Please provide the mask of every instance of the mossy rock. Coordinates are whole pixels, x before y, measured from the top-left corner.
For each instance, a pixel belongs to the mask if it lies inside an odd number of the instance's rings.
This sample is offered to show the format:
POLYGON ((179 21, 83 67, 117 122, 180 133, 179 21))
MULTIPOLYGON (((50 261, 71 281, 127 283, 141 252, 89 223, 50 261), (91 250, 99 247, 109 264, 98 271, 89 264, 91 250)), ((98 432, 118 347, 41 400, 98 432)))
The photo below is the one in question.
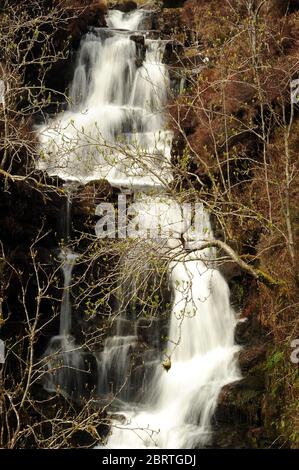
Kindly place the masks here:
POLYGON ((216 425, 223 424, 248 425, 261 426, 261 414, 265 385, 264 376, 260 374, 258 375, 250 375, 243 379, 234 383, 226 385, 222 390, 219 397, 218 404, 214 417, 214 422, 216 425))

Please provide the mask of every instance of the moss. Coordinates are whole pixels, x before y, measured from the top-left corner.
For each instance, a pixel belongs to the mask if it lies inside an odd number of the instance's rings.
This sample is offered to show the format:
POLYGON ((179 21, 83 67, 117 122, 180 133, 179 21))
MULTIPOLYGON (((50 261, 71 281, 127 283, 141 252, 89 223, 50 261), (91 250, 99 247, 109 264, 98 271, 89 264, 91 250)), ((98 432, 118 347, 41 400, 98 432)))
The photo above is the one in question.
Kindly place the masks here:
POLYGON ((257 272, 260 282, 262 282, 266 285, 271 288, 280 287, 285 287, 286 285, 285 281, 281 281, 283 280, 273 278, 271 275, 259 269, 258 268, 257 272))

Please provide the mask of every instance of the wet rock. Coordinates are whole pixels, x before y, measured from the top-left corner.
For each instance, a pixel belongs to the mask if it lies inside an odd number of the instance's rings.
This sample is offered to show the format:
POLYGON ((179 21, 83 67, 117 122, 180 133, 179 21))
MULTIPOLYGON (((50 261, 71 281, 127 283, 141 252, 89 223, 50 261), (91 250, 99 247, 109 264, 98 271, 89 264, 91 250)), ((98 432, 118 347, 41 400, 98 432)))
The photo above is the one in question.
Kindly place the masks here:
POLYGON ((97 441, 97 437, 91 428, 90 431, 84 430, 79 430, 72 433, 70 441, 70 444, 72 448, 88 448, 93 447, 96 445, 97 441))
POLYGON ((159 30, 158 13, 153 11, 154 12, 150 11, 143 19, 142 24, 140 29, 144 31, 147 37, 151 35, 154 31, 155 30, 159 30))
POLYGON ((110 200, 113 193, 112 187, 108 181, 104 179, 88 183, 84 186, 80 186, 74 195, 72 199, 72 213, 75 217, 79 215, 86 217, 90 215, 94 215, 96 206, 102 202, 106 202, 110 200))
POLYGON ((171 41, 167 42, 165 49, 163 60, 163 62, 171 66, 178 66, 182 65, 182 58, 184 55, 184 48, 183 44, 179 42, 174 40, 175 41, 171 41))
POLYGON ((164 348, 165 342, 165 338, 167 337, 169 328, 169 312, 156 316, 146 317, 142 317, 137 320, 137 333, 141 341, 147 344, 156 348, 164 348))
MULTIPOLYGON (((76 53, 79 47, 82 36, 87 33, 88 29, 92 26, 98 27, 102 27, 106 26, 105 14, 108 9, 104 1, 100 0, 96 2, 87 2, 83 0, 74 0, 68 9, 69 20, 64 28, 60 28, 55 35, 53 41, 56 52, 63 50, 69 40, 68 53, 65 58, 58 60, 49 68, 45 72, 45 87, 52 90, 52 103, 57 102, 57 107, 61 101, 65 101, 64 94, 73 76, 76 53), (90 3, 88 6, 86 3, 90 3)), ((39 75, 33 59, 31 65, 30 63, 26 72, 27 81, 31 80, 34 84, 39 75)), ((52 106, 42 111, 48 112, 57 112, 61 108, 52 106)), ((36 55, 41 53, 37 47, 36 55)))
POLYGON ((127 418, 124 415, 116 413, 114 413, 110 415, 111 420, 115 420, 122 424, 125 424, 127 422, 127 418))
POLYGON ((187 0, 163 0, 162 3, 164 8, 179 8, 183 6, 186 1, 187 0))
POLYGON ((137 67, 141 67, 145 59, 146 52, 145 45, 145 39, 144 35, 136 34, 130 36, 130 39, 136 43, 136 65, 137 67))
POLYGON ((243 272, 238 264, 232 261, 228 261, 220 265, 220 270, 223 275, 227 281, 228 282, 230 282, 231 280, 235 281, 233 280, 239 281, 239 277, 244 278, 243 273, 243 272))
POLYGON ((239 365, 242 373, 247 374, 251 369, 260 364, 266 359, 267 347, 264 343, 258 345, 254 345, 248 348, 243 349, 239 354, 239 365))
POLYGON ((263 391, 265 388, 265 378, 263 374, 259 373, 254 375, 249 375, 241 380, 231 384, 231 390, 235 391, 250 390, 255 391, 253 392, 263 391))
POLYGON ((113 9, 121 11, 125 13, 127 13, 137 9, 137 3, 134 1, 125 1, 123 2, 119 2, 112 4, 110 8, 113 9))
POLYGON ((92 353, 86 352, 83 355, 84 370, 82 371, 83 383, 83 396, 90 397, 93 392, 95 392, 97 385, 97 364, 95 356, 92 353))
POLYGON ((272 443, 267 437, 264 427, 261 426, 257 427, 250 427, 242 425, 221 425, 215 427, 213 431, 213 439, 210 448, 233 449, 264 448, 268 448, 272 443))
POLYGON ((143 35, 139 34, 134 34, 130 36, 130 39, 136 43, 138 45, 144 46, 145 44, 145 39, 143 35))
POLYGON ((246 439, 247 429, 242 426, 236 426, 223 425, 219 426, 215 426, 213 430, 213 438, 212 443, 210 446, 211 448, 232 449, 248 448, 247 440, 246 439))
MULTIPOLYGON (((267 335, 267 331, 263 328, 259 321, 258 314, 258 306, 257 299, 251 297, 251 302, 244 307, 239 321, 236 326, 235 333, 235 340, 237 344, 242 345, 250 345, 250 347, 254 347, 258 344, 262 343, 266 344, 270 341, 270 337, 267 335)), ((250 293, 249 295, 246 291, 247 299, 250 298, 250 293)))
POLYGON ((149 390, 153 383, 153 379, 157 371, 157 368, 161 367, 161 363, 157 358, 157 351, 152 350, 152 353, 156 360, 151 360, 147 361, 144 355, 140 356, 141 361, 133 370, 131 376, 131 387, 137 401, 143 401, 145 394, 149 390))
POLYGON ((152 317, 154 318, 142 318, 138 320, 137 327, 137 332, 141 339, 145 342, 149 344, 153 344, 153 343, 157 344, 159 341, 160 330, 159 326, 160 326, 158 318, 152 317))
POLYGON ((264 377, 261 375, 249 376, 239 381, 224 386, 219 396, 217 408, 213 418, 214 422, 218 425, 222 423, 225 424, 240 424, 261 425, 261 413, 263 393, 265 386, 264 377))
MULTIPOLYGON (((43 240, 43 245, 53 246, 53 239, 55 239, 55 234, 54 230, 58 228, 57 222, 62 202, 59 188, 48 188, 47 197, 44 197, 42 190, 45 185, 51 185, 51 180, 45 180, 39 181, 33 172, 31 185, 22 180, 8 183, 7 191, 2 193, 0 201, 0 236, 3 242, 7 240, 10 246, 21 243, 31 245, 37 236, 40 227, 43 225, 45 230, 52 230, 43 240)), ((4 181, 0 177, 0 191, 4 181)))
POLYGON ((74 6, 74 15, 68 25, 68 32, 71 38, 73 44, 81 39, 82 35, 85 34, 90 26, 98 26, 96 27, 106 26, 105 15, 107 11, 107 7, 105 3, 101 0, 97 2, 93 2, 89 5, 82 5, 78 15, 78 9, 76 12, 76 3, 74 6))

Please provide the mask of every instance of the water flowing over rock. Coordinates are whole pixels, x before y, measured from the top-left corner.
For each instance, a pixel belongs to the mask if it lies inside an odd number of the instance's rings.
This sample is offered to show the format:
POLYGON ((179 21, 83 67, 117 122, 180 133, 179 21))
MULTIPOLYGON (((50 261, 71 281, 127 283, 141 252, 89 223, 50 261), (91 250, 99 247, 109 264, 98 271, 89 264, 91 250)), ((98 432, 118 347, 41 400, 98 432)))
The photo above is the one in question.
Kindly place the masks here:
POLYGON ((76 345, 74 339, 71 335, 72 311, 70 292, 72 273, 77 255, 69 251, 60 253, 63 260, 62 268, 64 276, 64 285, 60 316, 60 324, 59 335, 52 337, 45 353, 48 371, 45 376, 44 386, 46 390, 55 392, 59 389, 63 393, 70 395, 75 393, 78 397, 82 393, 83 389, 82 376, 82 371, 84 370, 83 357, 80 346, 76 345))
POLYGON ((146 39, 146 57, 141 67, 136 67, 136 42, 131 40, 125 29, 135 30, 142 27, 142 20, 149 14, 138 11, 127 14, 114 10, 108 15, 107 22, 111 29, 92 29, 83 40, 70 93, 70 105, 68 111, 41 128, 39 132, 43 156, 38 163, 39 169, 46 169, 49 175, 58 175, 64 179, 85 182, 105 178, 114 186, 128 186, 128 178, 131 187, 160 186, 172 179, 170 168, 170 150, 172 133, 163 129, 163 120, 161 111, 166 102, 169 77, 165 66, 161 61, 163 56, 164 46, 163 42, 146 39))
MULTIPOLYGON (((123 419, 116 418, 117 425, 106 443, 108 448, 132 448, 147 447, 170 448, 191 448, 206 446, 211 440, 211 421, 222 386, 241 378, 235 357, 239 347, 234 344, 235 314, 230 305, 229 289, 223 277, 213 265, 214 248, 201 249, 202 242, 213 237, 208 215, 202 210, 196 230, 191 230, 189 219, 176 199, 166 191, 173 178, 171 163, 172 132, 166 129, 164 110, 167 103, 170 81, 167 67, 162 61, 165 51, 165 41, 145 38, 145 57, 142 64, 136 63, 137 43, 130 38, 135 31, 142 30, 144 20, 150 13, 141 9, 128 13, 113 10, 107 15, 107 29, 92 29, 82 41, 70 94, 70 105, 66 112, 38 129, 43 156, 38 163, 39 168, 64 179, 85 184, 93 180, 106 179, 113 186, 134 193, 135 222, 139 229, 129 235, 145 242, 152 227, 159 227, 159 233, 149 241, 157 253, 168 258, 168 276, 172 294, 172 302, 166 351, 160 343, 160 324, 154 321, 149 340, 153 348, 144 352, 140 366, 130 375, 132 354, 139 349, 141 320, 131 308, 124 308, 124 299, 134 284, 134 279, 128 279, 128 292, 120 291, 115 335, 106 338, 103 350, 97 355, 98 371, 98 395, 116 393, 117 410, 112 411, 123 419)), ((60 336, 65 337, 69 331, 67 315, 69 302, 66 289, 62 306, 60 336)), ((65 289, 69 286, 71 271, 65 264, 65 289)), ((132 254, 128 252, 123 269, 132 254)))

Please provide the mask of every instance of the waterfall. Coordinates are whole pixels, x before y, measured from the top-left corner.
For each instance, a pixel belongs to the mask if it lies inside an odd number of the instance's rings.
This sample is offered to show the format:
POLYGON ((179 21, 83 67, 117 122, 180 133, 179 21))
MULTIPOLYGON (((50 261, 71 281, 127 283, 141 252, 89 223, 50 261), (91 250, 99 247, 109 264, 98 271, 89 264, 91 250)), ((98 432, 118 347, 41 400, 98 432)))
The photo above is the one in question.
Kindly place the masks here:
MULTIPOLYGON (((94 28, 85 36, 80 50, 73 82, 70 92, 70 105, 68 111, 38 129, 41 146, 41 157, 37 164, 38 168, 46 170, 49 175, 59 175, 63 180, 85 182, 105 178, 114 186, 141 189, 164 186, 173 179, 170 167, 172 133, 163 129, 161 110, 165 104, 169 82, 167 68, 160 62, 163 51, 163 43, 146 39, 146 58, 141 68, 136 66, 136 42, 130 39, 130 34, 101 28, 94 28)), ((119 28, 122 17, 124 28, 129 25, 136 28, 142 24, 143 13, 139 12, 120 16, 116 10, 109 14, 108 23, 115 28, 119 28)))
MULTIPOLYGON (((92 28, 82 41, 70 93, 70 103, 67 111, 38 128, 42 156, 36 166, 68 181, 87 182, 105 177, 113 186, 133 193, 133 206, 139 231, 130 235, 146 242, 146 233, 159 225, 160 234, 150 242, 157 254, 168 258, 168 276, 172 294, 172 303, 166 352, 159 342, 159 322, 151 338, 153 349, 142 352, 141 366, 131 373, 134 355, 138 351, 140 320, 134 309, 124 309, 125 299, 134 287, 134 276, 120 289, 115 334, 106 338, 103 350, 97 355, 98 371, 98 395, 116 394, 117 412, 118 416, 112 424, 112 432, 106 444, 107 448, 134 448, 147 447, 170 448, 193 448, 207 445, 211 438, 211 421, 221 387, 240 378, 236 357, 237 347, 234 343, 235 314, 231 308, 227 283, 214 265, 215 252, 213 248, 200 249, 203 242, 214 237, 208 215, 202 210, 196 229, 191 229, 189 217, 178 202, 166 191, 173 178, 171 163, 172 132, 165 129, 164 109, 167 103, 170 81, 167 68, 163 63, 165 42, 144 38, 146 52, 142 65, 137 63, 137 44, 133 36, 140 35, 144 17, 149 13, 140 10, 127 14, 113 10, 107 17, 108 28, 92 28), (162 368, 163 351, 165 360, 162 368)), ((70 307, 66 292, 62 304, 60 337, 65 337, 69 328, 66 312, 70 307)), ((69 284, 71 276, 71 265, 65 263, 65 290, 69 284)), ((125 271, 131 256, 143 256, 137 252, 129 253, 122 266, 125 271)))
POLYGON ((70 295, 70 288, 72 277, 72 273, 77 255, 70 250, 66 249, 64 253, 63 251, 60 256, 63 262, 62 267, 64 278, 64 284, 60 316, 60 336, 68 337, 70 335, 72 319, 72 309, 70 295))
POLYGON ((114 10, 109 12, 107 19, 107 24, 109 28, 113 29, 128 30, 130 31, 139 29, 145 16, 149 13, 144 10, 134 11, 128 14, 117 10, 114 10))
MULTIPOLYGON (((72 306, 70 290, 71 289, 72 275, 76 260, 78 255, 68 248, 61 250, 59 255, 64 281, 59 321, 59 335, 52 337, 44 354, 46 365, 46 371, 44 383, 44 388, 50 392, 54 392, 58 390, 67 396, 79 397, 83 391, 83 386, 82 373, 85 369, 84 365, 83 356, 80 346, 76 345, 74 339, 71 334, 72 320, 72 306)), ((66 194, 66 202, 64 222, 64 234, 68 242, 71 235, 71 203, 73 187, 73 183, 66 183, 64 186, 66 194)))
MULTIPOLYGON (((138 407, 137 403, 124 407, 121 413, 126 423, 115 421, 115 427, 108 441, 107 448, 191 448, 207 445, 211 439, 211 419, 216 406, 219 393, 224 385, 240 378, 236 357, 237 347, 234 343, 234 330, 236 323, 236 317, 230 305, 228 285, 218 270, 213 268, 214 250, 208 249, 189 252, 183 248, 179 237, 167 238, 167 244, 171 249, 171 260, 169 264, 169 277, 173 294, 172 308, 166 356, 169 360, 170 371, 166 372, 159 364, 146 394, 146 402, 138 407)), ((190 233, 187 229, 179 209, 172 201, 162 202, 160 207, 151 200, 139 207, 139 220, 145 229, 154 224, 158 213, 164 214, 162 230, 168 233, 170 226, 175 235, 181 235, 192 243, 188 246, 200 248, 200 244, 206 239, 211 239, 213 235, 207 214, 202 212, 201 231, 190 233), (164 208, 168 203, 169 209, 164 208)))
POLYGON ((61 254, 61 258, 64 256, 62 263, 62 268, 64 276, 64 284, 60 315, 60 320, 59 335, 52 337, 44 354, 46 365, 46 371, 44 381, 44 387, 47 391, 52 392, 58 391, 67 396, 72 396, 79 399, 83 392, 83 379, 82 375, 85 369, 83 354, 80 346, 76 345, 75 341, 71 334, 72 314, 72 308, 70 296, 70 288, 72 276, 72 272, 77 255, 66 249, 65 254, 61 254))

